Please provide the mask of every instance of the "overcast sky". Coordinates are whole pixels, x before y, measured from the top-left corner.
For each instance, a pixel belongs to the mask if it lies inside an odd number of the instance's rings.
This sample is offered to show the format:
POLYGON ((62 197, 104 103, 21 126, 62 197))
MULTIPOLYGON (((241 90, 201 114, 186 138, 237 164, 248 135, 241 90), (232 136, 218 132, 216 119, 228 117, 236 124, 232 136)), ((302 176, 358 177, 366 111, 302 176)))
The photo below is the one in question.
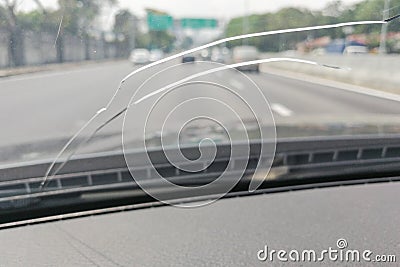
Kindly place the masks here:
MULTIPOLYGON (((202 0, 118 0, 118 6, 121 8, 127 8, 138 15, 144 15, 144 9, 148 7, 163 10, 178 18, 181 17, 211 17, 221 19, 225 19, 243 14, 247 4, 247 10, 251 13, 261 13, 269 11, 275 11, 282 7, 289 6, 305 7, 313 9, 322 9, 328 2, 332 2, 328 0, 302 0, 300 1, 286 0, 212 0, 208 1, 202 0)), ((26 10, 32 9, 35 5, 33 0, 20 0, 21 2, 20 8, 26 10)), ((48 7, 57 7, 57 0, 41 0, 44 5, 48 7)), ((361 1, 359 0, 341 0, 346 4, 350 4, 361 1)))

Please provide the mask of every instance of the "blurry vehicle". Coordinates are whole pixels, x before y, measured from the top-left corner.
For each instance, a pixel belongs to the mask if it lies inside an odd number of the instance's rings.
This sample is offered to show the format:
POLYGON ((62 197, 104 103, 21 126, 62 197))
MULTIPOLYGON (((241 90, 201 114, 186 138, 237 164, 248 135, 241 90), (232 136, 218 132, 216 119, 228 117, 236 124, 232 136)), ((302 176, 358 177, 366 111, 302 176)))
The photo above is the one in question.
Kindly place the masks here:
POLYGON ((134 49, 131 53, 129 59, 133 64, 137 64, 138 65, 142 64, 146 64, 150 62, 150 52, 146 49, 134 49))
POLYGON ((203 49, 200 53, 201 60, 207 61, 211 60, 211 54, 209 50, 207 49, 203 49))
POLYGON ((196 60, 195 56, 193 55, 186 55, 182 57, 182 63, 184 63, 195 62, 196 60))
POLYGON ((351 55, 364 54, 368 54, 368 48, 365 46, 360 46, 356 45, 358 46, 348 46, 344 49, 343 54, 346 55, 351 55))
POLYGON ((345 48, 346 44, 344 39, 335 39, 325 47, 325 52, 328 54, 342 54, 345 48))
POLYGON ((368 53, 368 50, 366 46, 362 43, 355 41, 347 41, 344 39, 334 39, 330 44, 325 47, 325 52, 329 54, 342 54, 346 55, 351 54, 363 54, 368 53))
MULTIPOLYGON (((256 60, 259 59, 259 53, 256 47, 252 46, 238 46, 233 49, 232 56, 233 63, 238 63, 256 60)), ((250 65, 237 67, 238 70, 245 71, 252 71, 259 72, 259 64, 252 64, 254 65, 250 65)))
POLYGON ((214 48, 211 53, 211 61, 222 63, 225 63, 225 56, 222 51, 222 50, 218 48, 214 48))
POLYGON ((154 62, 160 60, 164 57, 164 54, 162 50, 158 49, 155 49, 150 51, 150 56, 149 58, 150 62, 154 62))
POLYGON ((231 56, 231 52, 229 48, 225 47, 224 46, 221 50, 223 55, 224 55, 226 61, 227 61, 229 60, 231 56))

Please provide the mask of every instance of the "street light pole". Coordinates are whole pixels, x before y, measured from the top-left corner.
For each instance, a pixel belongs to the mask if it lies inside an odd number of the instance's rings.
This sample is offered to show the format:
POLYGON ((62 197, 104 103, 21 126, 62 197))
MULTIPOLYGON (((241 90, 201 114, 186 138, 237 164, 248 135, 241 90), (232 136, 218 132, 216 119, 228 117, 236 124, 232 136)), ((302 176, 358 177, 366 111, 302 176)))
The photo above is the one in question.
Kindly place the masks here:
MULTIPOLYGON (((385 24, 382 24, 380 40, 379 53, 381 54, 385 54, 387 53, 386 40, 388 24, 387 23, 383 23, 385 24)), ((385 0, 383 15, 383 20, 385 20, 389 18, 389 12, 390 0, 385 0)))
MULTIPOLYGON (((249 23, 248 18, 249 12, 249 5, 248 0, 244 0, 244 16, 242 22, 242 34, 246 34, 249 33, 249 23)), ((248 43, 248 42, 247 38, 242 39, 242 45, 247 45, 248 43)))
POLYGON ((132 15, 130 19, 131 26, 131 30, 130 35, 131 33, 130 39, 129 37, 130 41, 129 45, 130 47, 130 51, 131 51, 136 48, 136 34, 137 24, 138 20, 135 15, 132 15))

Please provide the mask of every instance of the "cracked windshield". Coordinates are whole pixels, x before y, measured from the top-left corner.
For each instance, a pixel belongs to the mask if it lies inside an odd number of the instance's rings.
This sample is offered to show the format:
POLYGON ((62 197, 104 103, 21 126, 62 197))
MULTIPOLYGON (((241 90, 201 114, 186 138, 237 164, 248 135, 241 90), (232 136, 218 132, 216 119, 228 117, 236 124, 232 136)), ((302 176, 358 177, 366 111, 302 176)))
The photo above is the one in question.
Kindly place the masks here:
POLYGON ((337 266, 341 265, 396 266, 399 254, 400 188, 400 0, 263 0, 0 0, 0 252, 0 266, 284 266, 337 266))
MULTIPOLYGON (((39 162, 53 163, 42 176, 58 173, 74 157, 96 153, 149 150, 164 147, 250 142, 257 140, 281 140, 293 138, 316 139, 329 136, 383 136, 397 134, 400 129, 400 74, 400 20, 400 0, 289 1, 221 0, 197 2, 193 1, 63 0, 0 0, 0 120, 2 124, 0 146, 0 166, 11 166, 39 162)), ((127 159, 127 164, 133 166, 135 160, 127 159)))

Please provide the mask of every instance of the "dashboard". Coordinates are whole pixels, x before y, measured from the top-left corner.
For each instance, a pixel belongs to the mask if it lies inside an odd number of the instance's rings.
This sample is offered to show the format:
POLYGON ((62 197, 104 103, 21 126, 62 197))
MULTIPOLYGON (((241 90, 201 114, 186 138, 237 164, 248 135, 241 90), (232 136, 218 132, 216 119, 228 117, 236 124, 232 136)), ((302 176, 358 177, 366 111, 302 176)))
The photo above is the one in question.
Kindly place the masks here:
POLYGON ((8 229, 0 231, 1 266, 185 266, 264 266, 272 263, 258 259, 258 252, 268 246, 269 249, 298 250, 312 249, 319 251, 331 247, 336 248, 336 242, 340 239, 346 239, 349 248, 363 250, 367 249, 377 253, 395 254, 400 248, 400 232, 398 226, 400 222, 399 196, 400 182, 391 182, 293 191, 223 199, 205 207, 188 209, 168 206, 122 212, 40 224, 8 229))

